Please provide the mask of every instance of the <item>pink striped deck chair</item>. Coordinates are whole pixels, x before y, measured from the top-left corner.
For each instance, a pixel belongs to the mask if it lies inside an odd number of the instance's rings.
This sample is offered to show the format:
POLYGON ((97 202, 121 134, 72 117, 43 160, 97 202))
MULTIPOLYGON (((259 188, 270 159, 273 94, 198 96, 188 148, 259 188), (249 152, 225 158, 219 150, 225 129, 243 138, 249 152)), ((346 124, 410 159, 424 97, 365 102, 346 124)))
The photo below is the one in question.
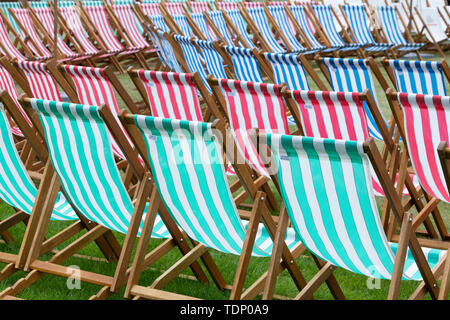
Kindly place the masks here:
POLYGON ((27 9, 11 9, 12 14, 13 18, 17 18, 18 25, 19 23, 21 36, 24 40, 28 36, 31 40, 31 42, 27 42, 28 46, 38 60, 39 59, 45 60, 52 57, 52 54, 42 42, 40 37, 37 32, 35 28, 32 20, 27 9))
POLYGON ((147 16, 161 15, 162 14, 159 7, 159 3, 137 3, 138 7, 139 5, 141 9, 147 16))
POLYGON ((397 93, 397 98, 403 110, 403 128, 411 161, 420 183, 426 192, 435 198, 450 203, 450 194, 446 184, 444 175, 437 151, 438 145, 444 141, 449 143, 450 129, 450 97, 446 96, 437 96, 418 94, 397 93))
POLYGON ((191 12, 195 13, 199 13, 208 12, 211 10, 211 7, 209 2, 190 1, 188 1, 187 4, 191 11, 191 12))
POLYGON ((220 10, 228 11, 229 10, 237 10, 239 9, 238 2, 233 2, 217 1, 215 4, 217 9, 220 10))
POLYGON ((184 3, 180 2, 175 2, 171 3, 167 2, 161 3, 162 7, 163 5, 167 11, 170 15, 184 15, 185 13, 184 7, 184 3))
POLYGON ((151 46, 144 37, 140 31, 137 24, 137 19, 132 8, 129 4, 115 4, 111 6, 115 15, 118 19, 124 29, 124 30, 129 37, 134 46, 138 48, 151 48, 151 46))
POLYGON ((264 2, 254 2, 244 1, 246 2, 242 2, 245 8, 247 9, 263 7, 264 6, 264 2))
MULTIPOLYGON (((43 29, 46 31, 49 36, 53 34, 54 26, 54 20, 53 13, 50 8, 35 8, 27 10, 32 10, 36 17, 38 22, 42 24, 43 29)), ((88 54, 82 54, 72 51, 72 50, 60 35, 58 35, 57 40, 57 47, 59 52, 63 55, 68 58, 79 58, 88 56, 88 54)))
MULTIPOLYGON (((285 93, 285 98, 298 125, 302 130, 304 136, 356 141, 364 141, 370 137, 369 132, 367 116, 364 107, 364 102, 361 98, 361 93, 351 92, 308 91, 306 90, 293 90, 295 91, 285 93), (290 101, 295 101, 295 106, 289 103, 290 101), (292 100, 286 100, 292 97, 292 100)), ((374 171, 372 173, 373 186, 376 195, 381 196, 385 195, 374 171)), ((409 195, 408 191, 405 186, 402 194, 409 195)), ((411 176, 412 180, 415 177, 411 176)))
MULTIPOLYGON (((10 59, 16 59, 20 61, 23 60, 27 60, 27 59, 15 46, 11 40, 9 36, 9 33, 3 21, 3 18, 0 18, 0 53, 2 54, 10 59)), ((20 39, 18 36, 16 40, 20 42, 23 48, 26 46, 20 39)))
POLYGON ((226 104, 222 106, 228 115, 229 124, 238 149, 241 154, 247 162, 255 171, 264 176, 269 177, 268 172, 258 153, 249 135, 250 131, 256 128, 263 132, 272 133, 289 134, 285 105, 281 91, 282 86, 274 84, 270 84, 224 79, 214 79, 209 81, 217 100, 226 104))

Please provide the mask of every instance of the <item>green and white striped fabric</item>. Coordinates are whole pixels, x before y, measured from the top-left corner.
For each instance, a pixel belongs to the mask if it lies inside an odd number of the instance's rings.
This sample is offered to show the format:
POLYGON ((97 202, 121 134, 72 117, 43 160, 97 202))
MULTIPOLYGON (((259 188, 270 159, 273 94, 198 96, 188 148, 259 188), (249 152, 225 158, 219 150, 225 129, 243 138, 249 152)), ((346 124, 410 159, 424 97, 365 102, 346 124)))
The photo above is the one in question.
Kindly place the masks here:
POLYGON ((12 16, 8 10, 9 8, 16 9, 20 9, 21 7, 20 3, 18 2, 0 2, 0 7, 10 23, 11 23, 12 26, 17 33, 20 34, 20 30, 19 26, 12 16))
MULTIPOLYGON (((149 116, 135 115, 134 122, 141 132, 146 144, 154 179, 160 194, 165 205, 178 225, 184 230, 189 237, 208 247, 227 253, 240 255, 245 237, 248 222, 240 220, 228 183, 224 168, 224 161, 221 148, 215 139, 210 123, 196 122, 159 118, 149 116)), ((253 256, 270 256, 273 245, 272 241, 265 227, 260 223, 254 248, 252 252, 253 256)), ((294 230, 289 229, 286 238, 286 243, 290 248, 298 243, 294 230)))
MULTIPOLYGON (((110 229, 123 233, 127 232, 133 210, 133 204, 123 184, 115 162, 108 130, 99 113, 99 107, 42 100, 32 99, 31 104, 38 113, 44 128, 50 157, 54 168, 71 203, 87 218, 110 229)), ((158 215, 152 237, 163 238, 168 237, 169 233, 158 215)), ((140 234, 143 223, 141 223, 138 235, 140 234)))
MULTIPOLYGON (((263 139, 273 152, 281 194, 294 229, 301 238, 302 243, 314 254, 320 258, 333 264, 359 274, 384 279, 391 279, 397 245, 388 242, 380 221, 378 209, 375 200, 370 171, 370 162, 363 149, 363 142, 315 138, 298 136, 267 134, 263 139)), ((410 251, 408 250, 403 276, 407 280, 421 280, 421 275, 410 251)), ((432 269, 445 255, 446 251, 424 248, 424 253, 432 269)))
MULTIPOLYGON (((35 185, 29 176, 25 167, 18 154, 13 138, 9 121, 5 112, 3 105, 0 108, 0 199, 13 207, 26 213, 30 214, 36 199, 37 194, 37 190, 35 185)), ((73 209, 61 193, 57 197, 51 219, 54 220, 76 220, 78 218, 73 209)))

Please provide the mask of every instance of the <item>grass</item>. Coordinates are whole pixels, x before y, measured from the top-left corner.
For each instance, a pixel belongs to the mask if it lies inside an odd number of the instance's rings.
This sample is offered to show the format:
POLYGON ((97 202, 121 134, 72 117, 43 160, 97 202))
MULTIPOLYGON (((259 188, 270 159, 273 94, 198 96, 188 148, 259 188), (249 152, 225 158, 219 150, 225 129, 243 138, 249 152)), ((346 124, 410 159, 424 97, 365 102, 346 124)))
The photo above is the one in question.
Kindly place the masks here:
MULTIPOLYGON (((87 299, 101 288, 87 283, 81 283, 81 288, 69 290, 67 284, 67 279, 48 274, 18 295, 22 299, 67 299, 72 300, 87 299)), ((345 295, 349 299, 377 300, 386 298, 390 282, 382 280, 375 289, 369 289, 367 284, 374 282, 366 277, 352 273, 342 269, 338 269, 334 273, 345 295)), ((227 299, 229 294, 218 290, 213 283, 202 284, 192 279, 192 272, 188 269, 183 272, 183 277, 178 277, 166 286, 165 290, 206 299, 227 299)), ((181 256, 177 250, 172 250, 169 254, 158 261, 143 273, 140 280, 140 284, 151 284, 163 271, 168 269, 181 256)), ((63 264, 67 266, 76 266, 84 270, 102 273, 108 275, 114 275, 115 263, 89 260, 77 257, 72 257, 63 264)), ((238 261, 238 257, 211 251, 213 257, 228 283, 232 283, 238 261)), ((284 298, 292 298, 298 293, 288 273, 284 271, 278 278, 275 294, 284 298)), ((248 286, 267 270, 269 258, 252 258, 245 286, 248 286)), ((25 226, 21 224, 15 226, 10 230, 15 239, 20 241, 10 244, 0 243, 0 251, 5 252, 18 253, 20 243, 25 231, 25 226)), ((296 261, 307 279, 311 279, 318 271, 310 255, 306 254, 299 257, 296 261)), ((388 120, 391 113, 385 96, 375 80, 377 87, 377 99, 385 116, 388 120)), ((131 81, 126 74, 119 75, 119 79, 132 97, 137 100, 140 98, 131 81)), ((406 299, 414 290, 417 284, 416 282, 403 281, 401 286, 400 299, 406 299)), ((27 274, 23 272, 18 272, 0 283, 0 292, 12 285, 19 279, 27 274)), ((102 254, 94 244, 90 244, 78 253, 78 254, 101 258, 102 254)), ((69 225, 66 222, 51 222, 47 234, 48 238, 69 225)), ((447 226, 450 230, 450 205, 441 203, 439 207, 447 226)), ((315 299, 333 299, 325 284, 321 286, 315 295, 315 299)), ((6 203, 0 203, 0 219, 4 219, 14 212, 6 203)), ((162 240, 151 240, 150 250, 160 244, 162 240)), ((123 294, 112 295, 110 299, 123 299, 123 294)), ((117 238, 122 242, 125 235, 116 233, 117 238)), ((377 198, 378 205, 381 209, 383 199, 377 198)), ((71 241, 67 241, 57 248, 62 249, 71 241)), ((52 256, 48 254, 41 259, 47 260, 52 256)), ((119 99, 119 103, 124 106, 123 101, 119 99)), ((382 67, 382 74, 387 77, 382 67)), ((5 267, 0 262, 0 268, 5 267)), ((276 194, 279 202, 281 198, 276 194)), ((311 80, 312 89, 315 89, 311 80)), ((325 82, 325 78, 319 73, 325 82)))

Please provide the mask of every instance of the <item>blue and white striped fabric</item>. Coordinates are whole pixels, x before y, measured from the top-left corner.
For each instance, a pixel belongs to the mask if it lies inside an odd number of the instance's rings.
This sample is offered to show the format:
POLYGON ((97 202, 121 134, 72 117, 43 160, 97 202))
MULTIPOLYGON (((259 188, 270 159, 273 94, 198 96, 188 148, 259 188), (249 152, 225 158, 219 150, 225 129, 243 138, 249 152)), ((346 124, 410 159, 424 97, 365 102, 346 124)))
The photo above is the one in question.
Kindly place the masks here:
POLYGON ((336 28, 331 7, 331 5, 314 5, 312 7, 314 12, 323 28, 331 43, 333 47, 337 48, 341 51, 355 50, 361 47, 361 44, 351 43, 347 44, 343 41, 336 28))
POLYGON ((199 28, 205 36, 207 40, 211 41, 215 41, 216 40, 216 36, 214 34, 210 29, 207 24, 205 19, 203 13, 191 13, 191 16, 194 21, 199 28))
POLYGON ((183 73, 182 69, 177 60, 172 47, 168 40, 166 39, 165 34, 164 32, 160 30, 156 30, 155 34, 159 44, 161 45, 160 50, 163 54, 166 63, 168 63, 172 71, 179 73, 183 73))
MULTIPOLYGON (((297 5, 291 5, 293 6, 289 6, 289 8, 292 14, 306 36, 311 45, 311 49, 317 50, 323 50, 327 49, 326 47, 321 44, 314 36, 313 32, 310 28, 305 11, 303 6, 297 5)), ((328 49, 329 50, 335 50, 333 49, 328 49)))
POLYGON ((198 40, 193 40, 195 44, 200 50, 202 54, 205 61, 205 65, 207 70, 209 74, 213 74, 214 78, 223 79, 227 78, 226 72, 225 72, 223 63, 223 59, 213 46, 213 43, 210 41, 198 40))
MULTIPOLYGON (((70 201, 79 212, 88 219, 113 230, 123 233, 127 232, 134 208, 115 163, 109 132, 99 113, 99 107, 32 99, 31 104, 38 114, 44 129, 50 158, 64 190, 70 201)), ((152 237, 165 238, 170 235, 158 215, 152 237)), ((140 235, 143 224, 143 220, 138 230, 140 235)))
POLYGON ((234 44, 232 38, 232 37, 229 32, 225 21, 223 15, 221 11, 214 11, 206 13, 211 19, 214 23, 214 24, 218 29, 226 42, 227 45, 229 45, 233 46, 234 44))
POLYGON ((356 39, 352 39, 357 43, 363 45, 370 45, 367 47, 363 50, 370 51, 384 51, 395 45, 387 43, 376 43, 371 34, 368 24, 370 20, 367 16, 364 9, 364 5, 344 5, 343 8, 345 14, 350 24, 351 29, 352 29, 356 39))
POLYGON ((286 49, 281 46, 274 37, 270 29, 269 23, 267 18, 265 15, 264 8, 260 7, 256 8, 252 8, 246 9, 249 15, 255 24, 257 28, 264 38, 269 46, 270 46, 271 52, 279 53, 286 52, 286 49))
POLYGON ((195 35, 194 34, 187 20, 185 15, 172 15, 171 17, 180 29, 183 35, 187 37, 192 37, 195 35))
MULTIPOLYGON (((21 211, 30 214, 34 205, 38 191, 35 185, 31 179, 17 151, 11 129, 9 120, 2 104, 0 108, 0 199, 4 202, 21 211)), ((57 198, 54 209, 51 216, 51 220, 74 220, 78 219, 77 215, 62 194, 60 193, 57 198)))
POLYGON ((276 5, 272 5, 267 7, 269 11, 278 25, 285 36, 289 43, 288 43, 295 52, 303 52, 307 49, 303 47, 296 38, 295 34, 293 33, 291 28, 287 19, 286 13, 283 6, 276 5))
MULTIPOLYGON (((350 271, 372 277, 384 279, 391 279, 394 268, 395 255, 397 244, 389 243, 383 230, 373 190, 369 159, 363 148, 363 141, 352 141, 325 139, 287 135, 268 134, 260 140, 265 140, 272 151, 281 194, 293 227, 308 250, 323 260, 350 271)), ((403 273, 403 280, 423 280, 415 262, 412 253, 408 250, 403 273)), ((431 268, 446 256, 447 250, 422 248, 431 268)))
POLYGON ((447 95, 446 90, 446 80, 442 69, 440 66, 438 61, 425 61, 403 60, 389 60, 389 65, 393 71, 395 76, 397 91, 406 93, 445 96, 447 95))
POLYGON ((397 12, 397 8, 394 6, 379 6, 376 8, 378 17, 381 25, 384 30, 389 42, 398 45, 403 45, 395 50, 406 51, 412 51, 417 50, 424 46, 424 43, 408 43, 404 37, 402 33, 398 24, 399 22, 399 18, 397 12))
MULTIPOLYGON (((366 60, 362 59, 330 58, 322 58, 322 61, 326 67, 330 76, 330 80, 333 91, 348 92, 362 92, 368 88, 378 107, 379 105, 377 98, 375 86, 366 60)), ((370 111, 365 101, 364 103, 365 111, 367 116, 370 135, 379 140, 383 140, 382 136, 370 111)), ((380 115, 383 115, 380 109, 380 115)))
POLYGON ((225 46, 224 48, 226 52, 230 55, 233 65, 237 79, 243 81, 260 82, 264 82, 262 76, 258 63, 256 59, 253 55, 252 50, 244 48, 237 47, 225 46))
MULTIPOLYGON (((141 132, 147 147, 147 151, 155 183, 166 207, 176 222, 190 238, 208 247, 226 253, 241 255, 248 222, 241 220, 231 193, 224 167, 223 150, 216 140, 213 131, 211 123, 194 122, 145 116, 135 115, 134 122, 141 132)), ((270 257, 273 244, 265 227, 260 223, 252 252, 254 256, 270 257)), ((285 241, 290 249, 299 242, 292 229, 289 229, 285 241)))
POLYGON ((192 43, 191 43, 189 38, 184 36, 178 35, 174 35, 174 39, 178 42, 182 50, 187 64, 190 72, 197 72, 205 86, 210 93, 212 92, 209 85, 207 81, 207 75, 203 65, 203 58, 192 43))
POLYGON ((148 16, 156 27, 160 29, 164 32, 170 32, 170 30, 166 24, 162 15, 150 15, 152 16, 148 16))
POLYGON ((247 31, 246 28, 246 24, 241 15, 239 11, 240 10, 227 10, 226 13, 242 37, 248 47, 253 48, 255 48, 255 46, 250 38, 250 36, 247 31))

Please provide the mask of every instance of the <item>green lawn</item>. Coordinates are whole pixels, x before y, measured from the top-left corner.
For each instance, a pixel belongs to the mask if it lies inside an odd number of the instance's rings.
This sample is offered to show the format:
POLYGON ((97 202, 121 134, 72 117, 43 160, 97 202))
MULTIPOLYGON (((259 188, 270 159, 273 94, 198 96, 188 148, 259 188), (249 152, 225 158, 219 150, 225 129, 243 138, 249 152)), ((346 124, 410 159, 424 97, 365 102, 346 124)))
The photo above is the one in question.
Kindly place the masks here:
MULTIPOLYGON (((69 290, 66 283, 68 279, 47 275, 19 295, 20 298, 29 299, 87 299, 98 291, 100 287, 85 283, 81 283, 81 289, 75 289, 69 290)), ((389 286, 389 281, 381 281, 379 289, 368 289, 367 282, 369 278, 339 269, 334 273, 347 299, 386 299, 389 286)), ((228 299, 228 292, 220 292, 210 280, 210 284, 202 284, 192 279, 192 274, 189 269, 182 273, 188 277, 178 277, 168 285, 165 289, 169 291, 198 297, 206 299, 228 299)), ((181 255, 174 249, 173 251, 144 272, 141 278, 140 284, 151 284, 163 271, 168 269, 181 255)), ((77 257, 71 257, 64 265, 75 265, 84 270, 112 275, 116 264, 100 261, 95 261, 77 257)), ((237 263, 238 257, 227 255, 212 251, 212 255, 228 283, 232 283, 237 263)), ((285 270, 278 279, 276 293, 281 298, 293 298, 298 293, 290 277, 285 270)), ((246 284, 249 285, 267 270, 269 259, 265 258, 252 258, 246 284)), ((18 253, 19 245, 25 231, 25 226, 21 224, 11 228, 11 233, 18 242, 10 244, 0 243, 0 251, 18 253)), ((307 279, 311 279, 317 270, 310 255, 306 254, 298 258, 297 262, 307 279)), ((417 283, 403 281, 401 286, 400 299, 406 299, 414 290, 417 283)), ((126 74, 118 77, 133 98, 139 99, 138 93, 126 74)), ((382 90, 378 87, 377 97, 385 117, 389 120, 390 110, 382 90)), ((0 283, 0 292, 12 285, 19 279, 27 274, 23 272, 19 272, 0 283)), ((102 258, 101 253, 95 245, 90 244, 78 254, 102 258)), ((48 232, 48 238, 68 225, 67 223, 51 222, 48 232)), ((332 299, 331 293, 324 284, 315 295, 315 299, 332 299)), ((450 206, 446 204, 440 204, 440 208, 447 226, 450 230, 450 206)), ((8 205, 0 203, 0 220, 8 216, 14 211, 8 205)), ((151 248, 156 247, 161 241, 152 239, 151 248)), ((122 295, 113 295, 110 299, 123 299, 122 295)), ((117 234, 119 241, 123 241, 124 235, 117 234)), ((380 209, 382 204, 382 199, 377 199, 380 209)), ((64 247, 69 243, 63 243, 60 248, 64 247)), ((48 259, 51 255, 47 255, 43 259, 48 259)), ((385 76, 384 69, 380 66, 381 70, 385 76)), ((1 268, 5 264, 0 264, 1 268)))

